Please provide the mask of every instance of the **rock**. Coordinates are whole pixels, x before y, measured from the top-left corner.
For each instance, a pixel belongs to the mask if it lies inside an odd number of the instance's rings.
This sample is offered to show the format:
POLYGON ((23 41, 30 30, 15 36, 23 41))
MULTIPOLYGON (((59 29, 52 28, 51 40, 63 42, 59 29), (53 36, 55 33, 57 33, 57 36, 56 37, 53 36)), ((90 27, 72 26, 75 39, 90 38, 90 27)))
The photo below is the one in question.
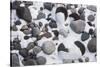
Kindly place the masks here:
POLYGON ((40 12, 37 16, 37 20, 39 20, 47 17, 46 16, 44 13, 40 12))
POLYGON ((48 2, 46 2, 43 4, 44 8, 45 9, 46 9, 50 11, 52 10, 53 6, 53 4, 48 2))
POLYGON ((92 21, 96 20, 95 19, 94 15, 89 15, 88 18, 88 20, 92 22, 92 21))
POLYGON ((92 53, 96 52, 97 49, 95 48, 97 48, 96 45, 97 47, 96 38, 92 38, 88 43, 87 47, 90 52, 92 53))
POLYGON ((80 8, 79 8, 78 12, 80 15, 84 13, 84 9, 86 8, 82 7, 80 8))
POLYGON ((93 26, 94 25, 90 22, 87 22, 89 26, 93 26))
POLYGON ((33 27, 35 28, 32 28, 31 34, 32 32, 32 37, 37 37, 40 33, 40 29, 37 27, 33 27))
POLYGON ((71 9, 72 7, 71 8, 72 4, 67 4, 66 7, 66 9, 71 9))
POLYGON ((89 30, 89 34, 92 35, 94 34, 94 31, 91 27, 89 30))
POLYGON ((88 5, 87 8, 88 9, 94 12, 98 11, 97 10, 96 6, 92 5, 88 5))
POLYGON ((83 62, 82 58, 79 58, 78 60, 79 62, 83 62))
POLYGON ((21 1, 14 1, 14 3, 13 1, 11 5, 10 3, 11 9, 18 9, 16 8, 20 7, 21 1))
POLYGON ((35 47, 34 42, 30 42, 27 46, 26 49, 29 50, 35 47))
POLYGON ((38 54, 40 51, 41 53, 41 47, 37 46, 36 45, 33 49, 33 53, 38 54))
POLYGON ((70 51, 66 48, 65 47, 63 43, 61 43, 58 47, 58 52, 61 51, 68 52, 70 51))
POLYGON ((49 25, 51 28, 57 28, 57 26, 56 22, 50 22, 49 25))
POLYGON ((83 41, 87 41, 85 40, 89 39, 90 36, 89 35, 87 32, 83 32, 81 36, 81 40, 83 41))
POLYGON ((38 56, 40 57, 37 57, 37 64, 42 65, 46 64, 46 58, 42 56, 38 56))
POLYGON ((77 13, 73 13, 68 16, 74 18, 74 22, 75 21, 80 19, 80 17, 77 13))
POLYGON ((69 32, 69 30, 60 29, 59 32, 59 34, 63 36, 63 37, 67 37, 69 32))
POLYGON ((71 13, 76 13, 76 9, 74 8, 72 8, 71 11, 71 13))
POLYGON ((21 29, 21 31, 28 30, 28 26, 27 25, 23 25, 21 29))
POLYGON ((26 35, 31 34, 31 31, 29 30, 25 30, 22 32, 26 35))
POLYGON ((33 4, 33 2, 29 1, 23 1, 26 7, 32 6, 33 4))
POLYGON ((55 50, 56 49, 55 44, 51 41, 45 41, 42 46, 42 49, 44 53, 48 55, 52 54, 55 50))
POLYGON ((18 31, 18 27, 17 29, 16 25, 13 25, 12 27, 12 31, 18 31))
POLYGON ((82 54, 83 56, 86 50, 84 44, 79 41, 75 41, 74 43, 80 50, 82 54))
POLYGON ((71 29, 76 33, 79 34, 83 32, 85 28, 86 25, 84 21, 82 20, 78 20, 76 21, 72 21, 70 24, 71 29))
POLYGON ((37 64, 36 60, 32 59, 27 59, 29 60, 22 60, 23 65, 26 66, 37 65, 37 64))
POLYGON ((85 60, 85 62, 89 62, 89 57, 86 57, 85 60))
POLYGON ((28 22, 31 22, 32 18, 30 11, 27 7, 19 7, 16 9, 16 13, 19 18, 23 19, 28 22))
POLYGON ((42 22, 39 22, 39 26, 42 27, 43 26, 42 22))
POLYGON ((24 36, 24 40, 28 40, 30 37, 31 36, 24 36))
POLYGON ((72 60, 70 59, 63 59, 63 63, 65 64, 66 63, 72 63, 72 60))
POLYGON ((66 20, 68 16, 68 13, 66 8, 62 7, 58 7, 56 10, 56 14, 61 12, 62 13, 63 13, 65 18, 64 19, 66 20))
POLYGON ((24 57, 24 58, 28 56, 28 50, 26 48, 22 48, 24 49, 19 50, 19 54, 23 57, 24 57))
POLYGON ((51 33, 49 32, 47 32, 43 34, 42 37, 44 37, 48 38, 52 37, 51 33))
POLYGON ((19 20, 18 19, 15 23, 15 25, 21 25, 21 21, 19 20))
POLYGON ((80 19, 84 21, 85 21, 85 17, 86 17, 84 13, 80 14, 80 19))
POLYGON ((19 57, 16 53, 11 53, 10 57, 11 56, 10 60, 11 59, 10 61, 10 65, 13 67, 20 66, 19 57))
POLYGON ((58 30, 53 30, 52 32, 53 32, 56 38, 57 36, 58 38, 59 34, 58 30))

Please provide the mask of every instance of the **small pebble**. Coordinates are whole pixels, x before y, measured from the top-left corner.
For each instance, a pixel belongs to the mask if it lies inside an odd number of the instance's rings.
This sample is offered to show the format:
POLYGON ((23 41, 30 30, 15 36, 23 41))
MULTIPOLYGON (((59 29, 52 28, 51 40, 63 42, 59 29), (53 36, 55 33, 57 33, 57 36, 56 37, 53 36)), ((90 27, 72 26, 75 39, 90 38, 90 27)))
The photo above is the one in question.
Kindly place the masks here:
POLYGON ((85 40, 89 39, 90 36, 89 35, 87 32, 83 32, 81 36, 81 40, 83 41, 87 41, 85 40))
POLYGON ((24 57, 24 58, 28 56, 28 50, 26 48, 22 48, 24 49, 19 50, 19 54, 23 57, 24 57))
POLYGON ((34 49, 35 44, 34 46, 34 42, 30 42, 26 48, 28 50, 32 49, 33 47, 34 49))
POLYGON ((95 20, 95 16, 93 15, 89 15, 88 18, 88 20, 92 22, 93 21, 95 20))
POLYGON ((38 56, 40 57, 37 57, 37 64, 42 65, 46 64, 46 58, 42 56, 38 56))

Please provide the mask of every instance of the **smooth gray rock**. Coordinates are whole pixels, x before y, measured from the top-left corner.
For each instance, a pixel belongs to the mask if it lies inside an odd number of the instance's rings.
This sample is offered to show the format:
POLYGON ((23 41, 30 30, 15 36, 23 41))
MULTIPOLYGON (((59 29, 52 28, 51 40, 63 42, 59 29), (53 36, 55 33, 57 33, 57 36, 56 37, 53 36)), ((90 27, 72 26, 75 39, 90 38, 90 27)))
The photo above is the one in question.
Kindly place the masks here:
POLYGON ((82 20, 78 20, 76 21, 72 21, 70 24, 71 29, 76 33, 79 34, 83 32, 85 28, 86 25, 84 21, 82 20))
POLYGON ((49 55, 53 53, 55 51, 56 47, 55 48, 56 45, 51 41, 45 41, 42 46, 42 49, 44 53, 49 55))
POLYGON ((88 20, 92 22, 93 21, 95 20, 95 16, 93 15, 89 15, 88 18, 88 20))
POLYGON ((92 53, 96 52, 97 48, 96 38, 92 38, 88 43, 87 47, 90 52, 92 53))
POLYGON ((33 53, 38 54, 40 51, 41 53, 41 47, 37 46, 36 45, 33 49, 33 53))
POLYGON ((88 9, 94 12, 98 11, 97 10, 96 6, 92 5, 88 5, 87 8, 88 9))
POLYGON ((85 41, 90 37, 88 33, 87 32, 83 32, 81 36, 81 40, 84 41, 85 41))
POLYGON ((35 44, 34 46, 34 42, 30 42, 26 48, 28 50, 32 49, 33 47, 34 49, 35 44))
POLYGON ((37 62, 39 65, 43 65, 46 64, 46 60, 47 61, 45 57, 41 56, 37 57, 37 62))

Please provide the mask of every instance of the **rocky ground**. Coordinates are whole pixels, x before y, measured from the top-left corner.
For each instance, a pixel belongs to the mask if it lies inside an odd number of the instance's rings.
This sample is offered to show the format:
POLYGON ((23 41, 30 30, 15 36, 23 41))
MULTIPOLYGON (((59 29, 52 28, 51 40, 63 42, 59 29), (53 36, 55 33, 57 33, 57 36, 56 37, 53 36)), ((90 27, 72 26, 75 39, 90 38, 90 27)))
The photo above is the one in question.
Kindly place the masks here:
POLYGON ((96 13, 97 11, 96 6, 92 5, 75 4, 59 3, 40 2, 33 1, 17 1, 13 0, 10 2, 11 18, 10 16, 11 21, 10 24, 11 38, 10 42, 11 66, 25 66, 36 65, 55 64, 69 63, 88 62, 92 62, 96 61, 97 51, 96 46, 97 46, 96 42, 97 36, 96 30, 97 32, 96 23, 96 13))

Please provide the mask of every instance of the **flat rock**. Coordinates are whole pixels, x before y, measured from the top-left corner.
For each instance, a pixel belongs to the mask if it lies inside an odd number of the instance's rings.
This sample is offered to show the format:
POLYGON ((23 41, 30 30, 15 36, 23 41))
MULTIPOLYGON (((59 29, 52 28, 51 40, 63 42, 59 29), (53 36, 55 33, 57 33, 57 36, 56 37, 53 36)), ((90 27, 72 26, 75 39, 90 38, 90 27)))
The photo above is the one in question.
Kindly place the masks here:
POLYGON ((92 53, 96 52, 97 49, 95 48, 97 48, 96 45, 97 47, 96 38, 92 38, 88 43, 87 47, 90 52, 92 53))
POLYGON ((82 20, 78 20, 76 21, 72 21, 70 24, 71 29, 76 33, 79 34, 83 32, 85 28, 85 24, 86 25, 84 21, 82 20))
POLYGON ((55 48, 56 45, 51 41, 45 41, 42 46, 42 49, 44 53, 49 55, 53 53, 55 51, 56 47, 55 48))

